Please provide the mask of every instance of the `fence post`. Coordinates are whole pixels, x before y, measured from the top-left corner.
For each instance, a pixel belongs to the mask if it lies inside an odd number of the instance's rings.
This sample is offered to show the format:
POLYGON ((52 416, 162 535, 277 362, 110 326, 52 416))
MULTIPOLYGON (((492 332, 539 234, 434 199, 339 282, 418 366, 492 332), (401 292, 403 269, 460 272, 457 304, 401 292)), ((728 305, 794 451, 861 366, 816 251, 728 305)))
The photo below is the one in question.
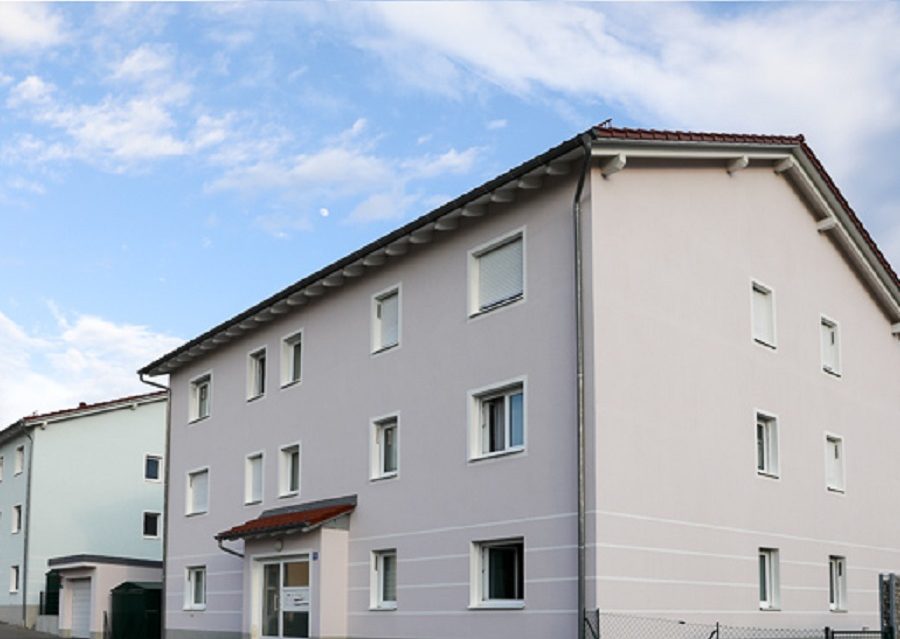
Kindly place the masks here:
POLYGON ((824 629, 824 639, 832 639, 832 630, 827 625, 824 629))

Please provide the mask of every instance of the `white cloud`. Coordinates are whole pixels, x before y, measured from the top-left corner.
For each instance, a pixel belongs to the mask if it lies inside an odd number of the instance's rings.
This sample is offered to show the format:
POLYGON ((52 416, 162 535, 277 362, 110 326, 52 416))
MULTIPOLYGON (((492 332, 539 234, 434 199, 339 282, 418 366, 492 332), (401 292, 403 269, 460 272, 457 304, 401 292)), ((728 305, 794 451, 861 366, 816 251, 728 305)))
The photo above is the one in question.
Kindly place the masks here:
POLYGON ((55 86, 51 83, 46 82, 39 77, 31 74, 10 90, 9 96, 7 100, 7 106, 14 108, 47 104, 55 90, 55 86))
POLYGON ((428 155, 406 161, 401 165, 405 176, 418 178, 429 178, 448 173, 460 174, 469 172, 479 157, 483 149, 479 147, 470 147, 461 152, 453 148, 438 156, 428 155))
POLYGON ((372 194, 356 206, 347 219, 348 223, 368 223, 387 220, 394 220, 402 218, 406 215, 409 209, 418 199, 414 196, 408 195, 400 191, 395 192, 383 192, 372 194))
POLYGON ((487 130, 496 130, 505 128, 508 124, 508 121, 505 119, 495 119, 489 121, 486 125, 487 130))
POLYGON ((75 406, 81 401, 94 402, 152 390, 139 382, 135 370, 181 344, 183 340, 154 332, 143 326, 115 323, 95 316, 81 315, 70 320, 57 311, 57 324, 51 334, 35 335, 18 325, 11 318, 0 312, 0 428, 36 411, 42 412, 75 406))
POLYGON ((156 78, 162 75, 167 75, 172 68, 174 60, 171 52, 167 47, 146 45, 142 45, 130 53, 122 60, 114 66, 112 75, 113 79, 143 82, 150 78, 156 78))
POLYGON ((0 49, 26 51, 54 46, 64 41, 62 18, 46 4, 34 3, 10 3, 2 2, 0 6, 0 49))

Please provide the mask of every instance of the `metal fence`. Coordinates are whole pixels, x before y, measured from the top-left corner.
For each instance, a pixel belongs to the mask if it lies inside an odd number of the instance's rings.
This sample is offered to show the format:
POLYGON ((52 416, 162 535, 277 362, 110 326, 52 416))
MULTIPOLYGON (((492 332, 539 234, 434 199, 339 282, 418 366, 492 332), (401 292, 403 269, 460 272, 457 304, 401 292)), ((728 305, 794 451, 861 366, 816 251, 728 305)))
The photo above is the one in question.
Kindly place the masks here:
POLYGON ((828 628, 777 628, 723 625, 718 623, 690 623, 678 620, 610 613, 602 613, 596 610, 587 612, 586 621, 586 636, 590 639, 880 639, 881 635, 880 631, 841 631, 828 628))

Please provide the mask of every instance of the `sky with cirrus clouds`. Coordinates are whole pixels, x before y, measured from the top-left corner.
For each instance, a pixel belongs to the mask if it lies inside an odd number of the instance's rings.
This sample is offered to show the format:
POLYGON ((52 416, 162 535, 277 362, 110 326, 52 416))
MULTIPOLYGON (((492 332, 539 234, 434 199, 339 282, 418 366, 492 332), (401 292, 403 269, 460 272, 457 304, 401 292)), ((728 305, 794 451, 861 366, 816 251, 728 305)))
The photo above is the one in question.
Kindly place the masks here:
POLYGON ((134 375, 136 368, 310 272, 582 130, 611 117, 620 126, 762 133, 804 134, 897 271, 900 265, 900 37, 900 6, 895 3, 610 4, 538 3, 260 3, 0 4, 0 427, 24 415, 147 390, 134 375))

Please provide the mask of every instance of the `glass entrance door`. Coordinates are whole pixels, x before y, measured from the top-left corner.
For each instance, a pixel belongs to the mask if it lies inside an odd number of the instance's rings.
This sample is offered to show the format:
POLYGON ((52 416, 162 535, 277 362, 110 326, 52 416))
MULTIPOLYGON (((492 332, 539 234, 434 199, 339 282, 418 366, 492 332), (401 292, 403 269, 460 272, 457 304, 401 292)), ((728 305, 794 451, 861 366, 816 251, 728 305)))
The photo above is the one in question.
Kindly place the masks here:
POLYGON ((267 638, 307 638, 309 634, 309 557, 300 559, 274 563, 263 564, 262 597, 262 635, 267 638))

